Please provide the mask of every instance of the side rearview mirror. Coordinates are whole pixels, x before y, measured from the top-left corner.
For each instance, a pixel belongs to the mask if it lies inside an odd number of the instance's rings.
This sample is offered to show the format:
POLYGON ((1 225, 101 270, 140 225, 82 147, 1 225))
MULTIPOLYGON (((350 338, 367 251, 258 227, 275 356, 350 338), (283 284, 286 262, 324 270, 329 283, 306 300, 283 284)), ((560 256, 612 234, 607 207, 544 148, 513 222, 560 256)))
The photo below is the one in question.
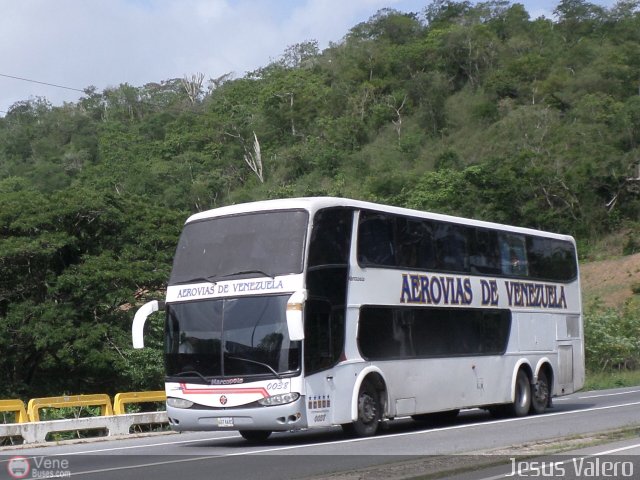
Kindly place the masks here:
POLYGON ((303 309, 307 294, 306 290, 300 290, 292 294, 287 303, 286 310, 286 316, 289 338, 292 341, 304 340, 303 309))
POLYGON ((154 300, 143 305, 135 314, 132 326, 132 339, 133 347, 137 349, 144 348, 144 326, 149 315, 164 308, 164 302, 161 302, 154 300))

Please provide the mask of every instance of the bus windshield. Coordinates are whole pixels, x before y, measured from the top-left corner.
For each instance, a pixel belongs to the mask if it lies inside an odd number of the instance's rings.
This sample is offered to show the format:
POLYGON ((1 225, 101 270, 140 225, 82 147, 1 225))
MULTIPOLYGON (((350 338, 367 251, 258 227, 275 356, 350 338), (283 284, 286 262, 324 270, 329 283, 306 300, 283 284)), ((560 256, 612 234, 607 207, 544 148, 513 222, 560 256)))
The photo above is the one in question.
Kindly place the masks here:
POLYGON ((302 210, 286 210, 282 211, 271 211, 212 218, 186 224, 180 238, 175 256, 169 286, 193 282, 225 280, 235 276, 249 275, 275 276, 285 274, 298 274, 302 272, 304 247, 309 214, 302 210))
POLYGON ((293 342, 289 340, 285 314, 288 295, 278 295, 206 300, 168 305, 165 338, 165 363, 167 376, 224 377, 264 376, 271 377, 298 371, 300 363, 300 342, 293 342))

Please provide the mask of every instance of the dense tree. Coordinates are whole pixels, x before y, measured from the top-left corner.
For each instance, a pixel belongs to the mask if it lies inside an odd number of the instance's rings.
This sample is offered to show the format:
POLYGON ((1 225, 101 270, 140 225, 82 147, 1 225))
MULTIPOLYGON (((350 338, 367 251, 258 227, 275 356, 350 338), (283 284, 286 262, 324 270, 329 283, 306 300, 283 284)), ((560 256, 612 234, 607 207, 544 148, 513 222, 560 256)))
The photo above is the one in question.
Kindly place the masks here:
POLYGON ((168 273, 168 267, 182 215, 166 210, 151 207, 141 198, 130 197, 126 199, 82 188, 67 188, 48 197, 29 189, 0 193, 2 235, 0 243, 0 347, 4 353, 0 359, 0 396, 46 394, 56 391, 101 391, 127 387, 124 381, 132 365, 124 365, 122 380, 116 380, 113 368, 124 363, 129 350, 130 310, 146 298, 162 289, 168 273))
MULTIPOLYGON (((162 296, 180 226, 189 213, 241 201, 297 195, 341 195, 575 234, 583 243, 640 221, 640 55, 640 2, 625 0, 608 9, 582 0, 560 0, 553 18, 531 19, 522 5, 501 0, 482 2, 436 0, 419 13, 404 13, 386 8, 351 29, 344 38, 321 52, 314 40, 289 46, 278 59, 238 79, 229 74, 210 80, 206 90, 201 75, 191 77, 197 88, 186 89, 184 79, 161 80, 140 87, 124 84, 101 91, 89 86, 80 101, 55 107, 41 97, 15 103, 0 123, 0 396, 75 393, 122 388, 156 388, 161 377, 159 350, 133 352, 128 333, 134 309, 145 300, 162 296), (245 160, 256 153, 256 143, 260 146, 261 176, 245 160)), ((159 343, 161 326, 152 331, 159 343)))

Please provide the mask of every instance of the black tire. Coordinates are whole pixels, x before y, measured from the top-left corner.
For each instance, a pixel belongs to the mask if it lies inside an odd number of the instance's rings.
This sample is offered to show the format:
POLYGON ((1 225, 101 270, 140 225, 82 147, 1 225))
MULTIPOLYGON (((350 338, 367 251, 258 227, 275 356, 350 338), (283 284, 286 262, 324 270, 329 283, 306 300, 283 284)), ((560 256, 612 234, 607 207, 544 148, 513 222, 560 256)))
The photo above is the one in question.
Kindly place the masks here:
POLYGON ((542 414, 549 404, 550 392, 550 387, 548 378, 545 371, 541 370, 538 375, 538 379, 532 391, 531 408, 531 413, 536 414, 542 414))
POLYGON ((240 435, 248 441, 254 443, 258 443, 266 441, 272 433, 271 431, 255 430, 239 430, 240 435))
POLYGON ((520 417, 526 416, 528 414, 531 407, 531 385, 529 377, 523 369, 519 370, 516 378, 514 403, 507 405, 507 411, 509 416, 520 417))
POLYGON ((362 437, 374 436, 378 430, 381 418, 381 406, 378 392, 369 381, 364 381, 361 386, 358 395, 358 416, 355 422, 342 425, 344 432, 350 435, 362 437))

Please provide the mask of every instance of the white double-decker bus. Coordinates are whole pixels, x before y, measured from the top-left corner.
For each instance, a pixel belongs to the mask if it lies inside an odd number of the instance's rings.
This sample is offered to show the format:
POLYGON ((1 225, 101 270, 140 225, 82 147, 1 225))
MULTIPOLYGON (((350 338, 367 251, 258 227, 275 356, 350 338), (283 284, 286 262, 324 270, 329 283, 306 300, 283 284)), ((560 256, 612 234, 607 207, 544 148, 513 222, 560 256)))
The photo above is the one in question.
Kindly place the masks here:
POLYGON ((158 309, 165 312, 165 352, 167 411, 171 428, 180 431, 237 429, 247 440, 265 440, 272 432, 342 425, 345 431, 362 436, 375 435, 381 421, 410 416, 419 421, 437 416, 452 417, 462 408, 483 407, 495 414, 522 416, 545 411, 553 396, 571 393, 581 388, 584 381, 584 355, 580 289, 575 241, 569 236, 339 198, 306 198, 266 201, 218 208, 189 217, 180 238, 164 302, 151 301, 139 310, 133 322, 133 344, 143 347, 143 329, 147 316, 158 309))

